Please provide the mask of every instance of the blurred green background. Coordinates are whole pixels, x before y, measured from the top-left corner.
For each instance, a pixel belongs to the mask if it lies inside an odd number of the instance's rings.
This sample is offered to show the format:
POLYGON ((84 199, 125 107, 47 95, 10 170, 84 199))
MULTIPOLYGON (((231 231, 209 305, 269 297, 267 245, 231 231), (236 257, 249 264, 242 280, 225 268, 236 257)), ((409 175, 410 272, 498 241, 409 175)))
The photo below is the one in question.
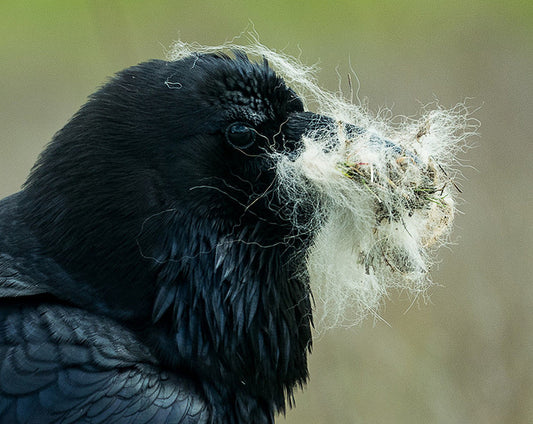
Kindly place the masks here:
POLYGON ((533 1, 518 1, 300 1, 119 1, 0 1, 0 196, 18 191, 42 147, 106 78, 124 67, 151 58, 162 58, 174 39, 217 45, 241 33, 252 21, 264 45, 298 56, 307 64, 319 63, 322 86, 334 90, 338 88, 337 66, 345 84, 350 62, 360 81, 360 95, 374 112, 388 106, 394 114, 411 115, 436 98, 446 107, 467 99, 481 125, 480 136, 472 141, 478 146, 465 156, 468 166, 464 170, 462 215, 458 215, 453 239, 457 244, 438 253, 442 260, 431 275, 441 285, 431 290, 431 304, 419 304, 409 310, 410 300, 392 295, 380 314, 389 323, 367 321, 360 327, 331 331, 317 338, 310 365, 311 380, 306 390, 297 394, 296 407, 278 420, 283 423, 533 423, 533 334, 532 233, 533 33, 533 1))

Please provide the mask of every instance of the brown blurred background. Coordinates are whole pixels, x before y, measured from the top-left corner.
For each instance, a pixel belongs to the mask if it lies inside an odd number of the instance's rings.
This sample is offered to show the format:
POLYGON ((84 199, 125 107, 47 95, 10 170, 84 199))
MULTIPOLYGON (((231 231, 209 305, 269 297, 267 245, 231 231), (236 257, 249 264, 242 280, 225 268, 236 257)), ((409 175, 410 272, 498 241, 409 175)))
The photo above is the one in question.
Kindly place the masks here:
POLYGON ((394 114, 411 115, 436 98, 447 107, 467 99, 468 106, 479 109, 474 115, 481 123, 480 136, 472 140, 477 147, 466 154, 464 200, 453 237, 457 244, 438 253, 442 261, 431 275, 441 285, 431 290, 431 303, 416 305, 407 312, 411 301, 392 294, 380 315, 389 323, 368 321, 358 328, 334 330, 316 340, 310 366, 311 380, 306 390, 297 394, 296 407, 278 420, 287 423, 533 423, 533 329, 532 238, 533 28, 533 1, 352 1, 326 2, 321 0, 252 2, 247 0, 205 1, 45 1, 1 0, 0 5, 0 196, 18 191, 42 147, 106 78, 124 67, 151 58, 163 58, 167 47, 176 39, 216 45, 241 33, 252 21, 264 45, 298 56, 307 64, 319 63, 322 86, 336 91, 338 84, 337 66, 345 78, 351 64, 361 82, 360 95, 374 112, 388 106, 394 114))

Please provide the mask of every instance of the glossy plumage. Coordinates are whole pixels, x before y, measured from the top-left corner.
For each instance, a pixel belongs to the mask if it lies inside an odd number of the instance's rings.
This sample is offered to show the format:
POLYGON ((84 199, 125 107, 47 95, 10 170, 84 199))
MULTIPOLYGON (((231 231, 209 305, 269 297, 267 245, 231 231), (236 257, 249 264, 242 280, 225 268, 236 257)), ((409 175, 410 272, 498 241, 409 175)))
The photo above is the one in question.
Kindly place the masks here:
POLYGON ((175 62, 151 61, 124 70, 96 92, 64 128, 57 133, 39 159, 22 191, 0 201, 0 423, 273 423, 275 413, 283 410, 295 387, 307 380, 307 354, 311 344, 310 293, 301 269, 307 240, 294 232, 273 187, 275 176, 271 156, 272 150, 290 154, 314 118, 266 62, 255 64, 238 51, 234 59, 222 54, 196 55, 175 62))

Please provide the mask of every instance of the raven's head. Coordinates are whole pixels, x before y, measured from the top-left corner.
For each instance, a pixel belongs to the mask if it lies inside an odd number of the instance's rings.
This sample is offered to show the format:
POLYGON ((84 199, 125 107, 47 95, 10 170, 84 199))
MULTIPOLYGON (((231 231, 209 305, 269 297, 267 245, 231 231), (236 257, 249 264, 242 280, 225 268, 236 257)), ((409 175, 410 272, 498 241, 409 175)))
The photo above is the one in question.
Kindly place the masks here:
POLYGON ((313 119, 313 115, 303 111, 302 101, 266 63, 254 64, 241 52, 234 58, 221 54, 196 55, 174 62, 155 60, 126 69, 97 91, 65 127, 57 133, 34 167, 25 189, 31 199, 28 217, 47 248, 51 250, 62 264, 75 272, 88 273, 87 283, 105 287, 105 291, 124 290, 118 280, 145 287, 136 265, 153 265, 165 261, 170 253, 165 252, 169 221, 182 220, 197 229, 205 224, 206 230, 238 234, 244 228, 251 228, 260 222, 273 226, 269 234, 257 234, 257 242, 277 243, 290 235, 290 223, 279 214, 280 198, 274 194, 276 172, 272 152, 289 154, 297 149, 301 135, 313 119))

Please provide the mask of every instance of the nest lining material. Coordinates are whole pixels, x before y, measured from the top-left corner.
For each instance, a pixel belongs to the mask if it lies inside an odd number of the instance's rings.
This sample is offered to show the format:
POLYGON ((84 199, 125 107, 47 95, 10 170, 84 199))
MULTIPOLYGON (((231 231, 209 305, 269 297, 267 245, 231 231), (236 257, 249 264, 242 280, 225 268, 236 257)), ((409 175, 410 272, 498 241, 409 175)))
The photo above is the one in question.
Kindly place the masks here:
POLYGON ((268 49, 253 39, 251 44, 242 46, 233 44, 211 47, 177 42, 168 57, 174 60, 193 54, 240 50, 252 57, 267 59, 271 67, 299 94, 306 105, 338 122, 336 130, 311 134, 303 138, 303 146, 296 156, 275 152, 269 153, 277 166, 277 190, 286 201, 294 225, 300 232, 311 235, 313 242, 306 254, 308 276, 317 303, 319 327, 357 324, 370 313, 377 317, 381 301, 393 288, 417 297, 424 294, 431 283, 428 273, 432 264, 435 250, 447 242, 456 210, 456 197, 459 192, 456 182, 457 153, 465 149, 467 139, 477 127, 462 104, 448 111, 436 105, 432 111, 423 111, 421 119, 384 119, 347 100, 338 93, 331 93, 321 89, 315 81, 315 69, 302 65, 293 58, 268 49), (346 123, 361 130, 348 132, 346 123))

